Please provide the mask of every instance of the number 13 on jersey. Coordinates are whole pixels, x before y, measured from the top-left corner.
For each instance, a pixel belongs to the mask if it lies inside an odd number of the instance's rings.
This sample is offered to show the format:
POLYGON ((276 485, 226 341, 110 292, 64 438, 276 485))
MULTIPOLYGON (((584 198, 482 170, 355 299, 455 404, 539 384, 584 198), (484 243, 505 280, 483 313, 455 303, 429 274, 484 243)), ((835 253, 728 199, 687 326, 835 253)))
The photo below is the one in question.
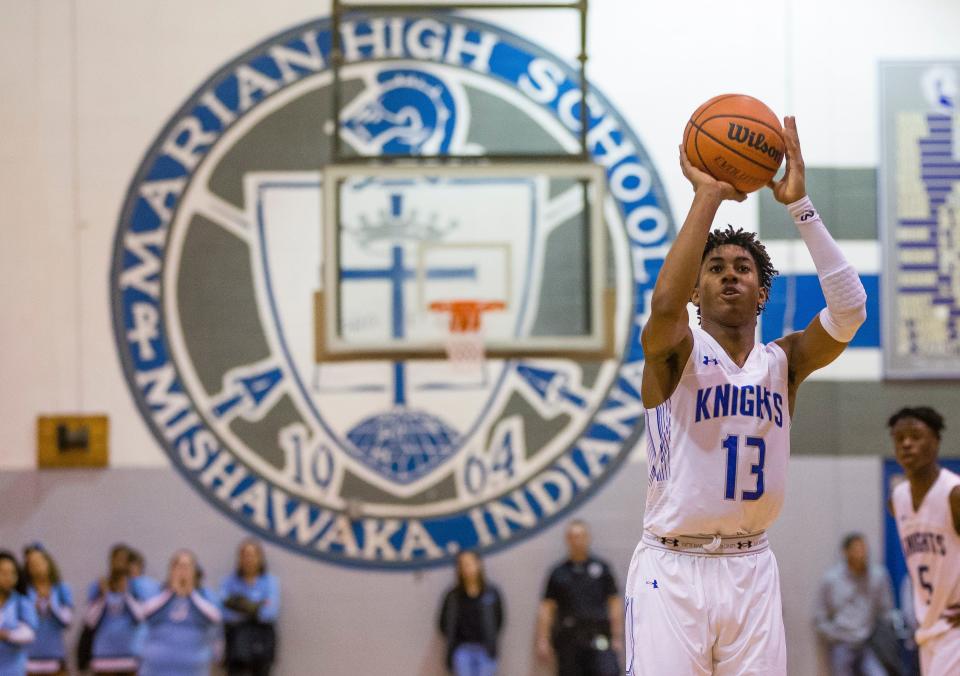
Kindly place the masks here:
POLYGON ((727 450, 726 470, 725 499, 751 501, 757 500, 764 494, 764 479, 763 470, 765 459, 765 443, 762 437, 729 435, 722 441, 722 447, 727 450), (737 496, 737 482, 741 455, 744 462, 750 464, 750 473, 756 476, 755 487, 751 490, 742 490, 737 496))

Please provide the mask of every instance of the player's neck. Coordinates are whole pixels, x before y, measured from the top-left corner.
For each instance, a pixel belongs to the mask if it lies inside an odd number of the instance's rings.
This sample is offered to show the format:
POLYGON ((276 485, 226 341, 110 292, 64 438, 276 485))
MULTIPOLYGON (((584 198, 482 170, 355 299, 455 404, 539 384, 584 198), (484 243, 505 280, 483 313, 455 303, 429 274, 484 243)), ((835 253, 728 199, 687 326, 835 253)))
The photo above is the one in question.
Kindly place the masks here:
POLYGON ((755 337, 756 325, 754 321, 749 324, 734 326, 729 326, 718 323, 707 318, 702 318, 701 323, 702 329, 715 339, 733 361, 739 366, 743 366, 750 354, 755 344, 755 337))
POLYGON ((939 465, 934 462, 918 470, 915 474, 908 475, 914 506, 918 507, 927 493, 939 477, 940 471, 939 465))

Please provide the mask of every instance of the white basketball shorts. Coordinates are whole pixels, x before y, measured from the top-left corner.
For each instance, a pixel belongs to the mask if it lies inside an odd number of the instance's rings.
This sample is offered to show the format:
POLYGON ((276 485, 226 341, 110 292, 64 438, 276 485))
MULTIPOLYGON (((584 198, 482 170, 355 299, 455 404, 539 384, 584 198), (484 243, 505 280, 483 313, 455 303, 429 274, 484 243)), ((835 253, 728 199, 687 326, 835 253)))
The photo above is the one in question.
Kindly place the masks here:
MULTIPOLYGON (((782 614, 780 584, 777 563, 764 538, 761 550, 742 553, 736 549, 738 542, 725 539, 723 548, 715 553, 691 553, 702 549, 687 547, 684 552, 667 546, 654 546, 648 533, 635 550, 627 577, 625 606, 626 676, 781 676, 786 674, 786 647, 782 614)), ((756 542, 742 538, 746 549, 757 549, 756 542)))
POLYGON ((960 628, 955 628, 936 636, 924 642, 920 647, 921 672, 923 676, 957 676, 960 672, 960 628))

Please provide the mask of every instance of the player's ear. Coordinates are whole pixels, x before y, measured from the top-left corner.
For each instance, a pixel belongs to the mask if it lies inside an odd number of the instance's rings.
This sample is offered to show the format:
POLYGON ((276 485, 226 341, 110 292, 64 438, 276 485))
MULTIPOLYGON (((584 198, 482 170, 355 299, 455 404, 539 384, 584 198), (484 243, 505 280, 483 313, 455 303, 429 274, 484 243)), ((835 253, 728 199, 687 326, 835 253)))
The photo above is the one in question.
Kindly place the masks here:
POLYGON ((769 295, 769 290, 762 286, 759 290, 759 304, 761 307, 765 305, 768 299, 769 295))
POLYGON ((700 299, 699 286, 695 286, 692 292, 691 291, 690 302, 699 308, 700 303, 700 299))

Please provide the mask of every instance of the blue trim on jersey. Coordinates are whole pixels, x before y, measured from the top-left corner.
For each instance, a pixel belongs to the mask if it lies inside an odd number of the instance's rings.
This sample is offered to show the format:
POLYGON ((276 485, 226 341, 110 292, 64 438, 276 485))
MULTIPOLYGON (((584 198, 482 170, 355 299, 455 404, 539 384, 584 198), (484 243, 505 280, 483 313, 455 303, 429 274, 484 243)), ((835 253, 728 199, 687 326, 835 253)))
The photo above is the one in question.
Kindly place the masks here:
MULTIPOLYGON (((648 485, 655 482, 667 481, 670 477, 671 405, 669 398, 654 409, 658 442, 654 440, 652 430, 654 426, 649 424, 649 419, 645 425, 648 435, 648 464, 649 468, 648 485)), ((649 416, 649 411, 644 415, 649 416)))

